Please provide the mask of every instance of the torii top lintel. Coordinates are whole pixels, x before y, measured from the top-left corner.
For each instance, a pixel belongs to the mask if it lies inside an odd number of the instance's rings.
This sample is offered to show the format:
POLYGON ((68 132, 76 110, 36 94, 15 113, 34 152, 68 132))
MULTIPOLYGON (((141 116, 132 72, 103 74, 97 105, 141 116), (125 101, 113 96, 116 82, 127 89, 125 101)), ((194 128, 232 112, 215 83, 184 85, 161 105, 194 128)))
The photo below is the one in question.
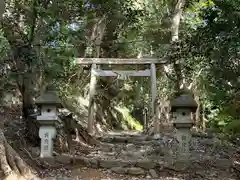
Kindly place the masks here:
POLYGON ((90 64, 153 64, 151 63, 158 64, 165 64, 167 63, 167 59, 165 58, 76 58, 76 64, 81 64, 85 65, 90 64))

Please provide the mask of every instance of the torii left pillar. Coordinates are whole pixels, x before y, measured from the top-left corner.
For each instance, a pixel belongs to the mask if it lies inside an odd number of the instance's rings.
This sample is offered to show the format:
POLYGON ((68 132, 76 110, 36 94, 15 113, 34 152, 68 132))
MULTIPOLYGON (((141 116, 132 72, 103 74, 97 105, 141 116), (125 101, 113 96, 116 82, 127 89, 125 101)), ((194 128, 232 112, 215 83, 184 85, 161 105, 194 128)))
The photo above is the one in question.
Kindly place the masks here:
POLYGON ((93 134, 94 133, 93 130, 95 116, 94 103, 94 98, 96 87, 97 82, 97 78, 95 74, 95 70, 97 69, 97 65, 96 64, 92 64, 91 71, 90 87, 89 90, 89 104, 88 108, 89 106, 88 113, 88 132, 89 134, 93 134))

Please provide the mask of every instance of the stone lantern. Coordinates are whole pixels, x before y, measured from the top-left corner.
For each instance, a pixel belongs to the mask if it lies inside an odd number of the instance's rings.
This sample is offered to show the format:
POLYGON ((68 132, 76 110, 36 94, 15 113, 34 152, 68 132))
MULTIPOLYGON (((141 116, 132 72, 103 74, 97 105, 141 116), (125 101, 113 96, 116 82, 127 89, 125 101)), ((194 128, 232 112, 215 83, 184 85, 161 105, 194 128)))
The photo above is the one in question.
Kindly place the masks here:
POLYGON ((48 157, 52 157, 53 153, 53 140, 56 136, 56 125, 59 121, 58 118, 58 108, 62 107, 61 102, 56 93, 55 88, 53 85, 48 85, 44 93, 39 96, 36 100, 35 102, 41 109, 41 114, 37 117, 37 121, 38 121, 40 125, 39 132, 39 136, 41 139, 41 152, 40 157, 43 158, 48 157))
POLYGON ((176 136, 179 143, 178 148, 178 155, 179 159, 186 161, 189 159, 189 145, 191 138, 191 129, 193 125, 192 113, 195 113, 197 108, 197 104, 192 94, 190 93, 184 92, 178 96, 170 102, 172 115, 174 120, 173 122, 173 126, 177 129, 176 136))

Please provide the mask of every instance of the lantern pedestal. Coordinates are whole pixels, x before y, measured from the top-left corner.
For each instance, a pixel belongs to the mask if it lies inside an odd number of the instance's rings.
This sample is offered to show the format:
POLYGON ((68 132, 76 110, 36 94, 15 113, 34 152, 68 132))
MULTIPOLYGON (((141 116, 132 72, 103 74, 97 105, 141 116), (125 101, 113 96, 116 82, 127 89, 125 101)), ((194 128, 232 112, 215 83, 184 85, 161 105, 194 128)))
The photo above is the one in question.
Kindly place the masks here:
POLYGON ((53 140, 56 136, 56 128, 53 126, 41 126, 39 130, 39 136, 41 139, 41 151, 40 156, 41 158, 52 157, 53 155, 53 140))
POLYGON ((56 137, 56 122, 58 122, 58 118, 55 116, 38 116, 37 119, 40 124, 39 132, 39 136, 41 139, 41 151, 40 156, 41 158, 52 157, 53 155, 53 139, 57 138, 56 137))
POLYGON ((192 123, 174 123, 174 127, 177 129, 176 136, 176 137, 178 141, 178 146, 177 153, 179 162, 180 161, 188 161, 190 156, 189 152, 189 148, 192 135, 191 134, 190 128, 192 127, 192 123))

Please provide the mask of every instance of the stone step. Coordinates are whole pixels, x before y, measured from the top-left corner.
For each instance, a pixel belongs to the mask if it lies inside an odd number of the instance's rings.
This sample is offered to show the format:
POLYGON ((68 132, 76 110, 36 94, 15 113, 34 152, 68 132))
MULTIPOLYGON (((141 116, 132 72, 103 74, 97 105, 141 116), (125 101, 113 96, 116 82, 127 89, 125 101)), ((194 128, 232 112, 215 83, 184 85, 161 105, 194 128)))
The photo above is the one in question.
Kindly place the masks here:
POLYGON ((157 158, 153 160, 154 159, 148 159, 124 160, 120 158, 116 159, 107 159, 103 157, 90 157, 78 156, 72 157, 65 154, 55 157, 52 162, 56 161, 63 164, 65 166, 68 164, 74 167, 87 167, 97 169, 105 169, 118 174, 124 174, 129 175, 149 177, 151 179, 157 178, 163 172, 174 172, 172 171, 178 172, 180 171, 185 172, 194 171, 198 172, 203 170, 207 168, 210 169, 217 169, 221 171, 227 172, 231 166, 231 161, 226 159, 218 159, 210 162, 210 159, 200 160, 189 160, 189 163, 175 161, 173 162, 166 162, 157 158), (208 164, 208 166, 205 165, 208 164))
POLYGON ((138 143, 136 144, 145 143, 146 141, 150 141, 154 140, 154 137, 150 136, 107 136, 103 137, 100 137, 97 139, 103 142, 114 143, 138 143))

